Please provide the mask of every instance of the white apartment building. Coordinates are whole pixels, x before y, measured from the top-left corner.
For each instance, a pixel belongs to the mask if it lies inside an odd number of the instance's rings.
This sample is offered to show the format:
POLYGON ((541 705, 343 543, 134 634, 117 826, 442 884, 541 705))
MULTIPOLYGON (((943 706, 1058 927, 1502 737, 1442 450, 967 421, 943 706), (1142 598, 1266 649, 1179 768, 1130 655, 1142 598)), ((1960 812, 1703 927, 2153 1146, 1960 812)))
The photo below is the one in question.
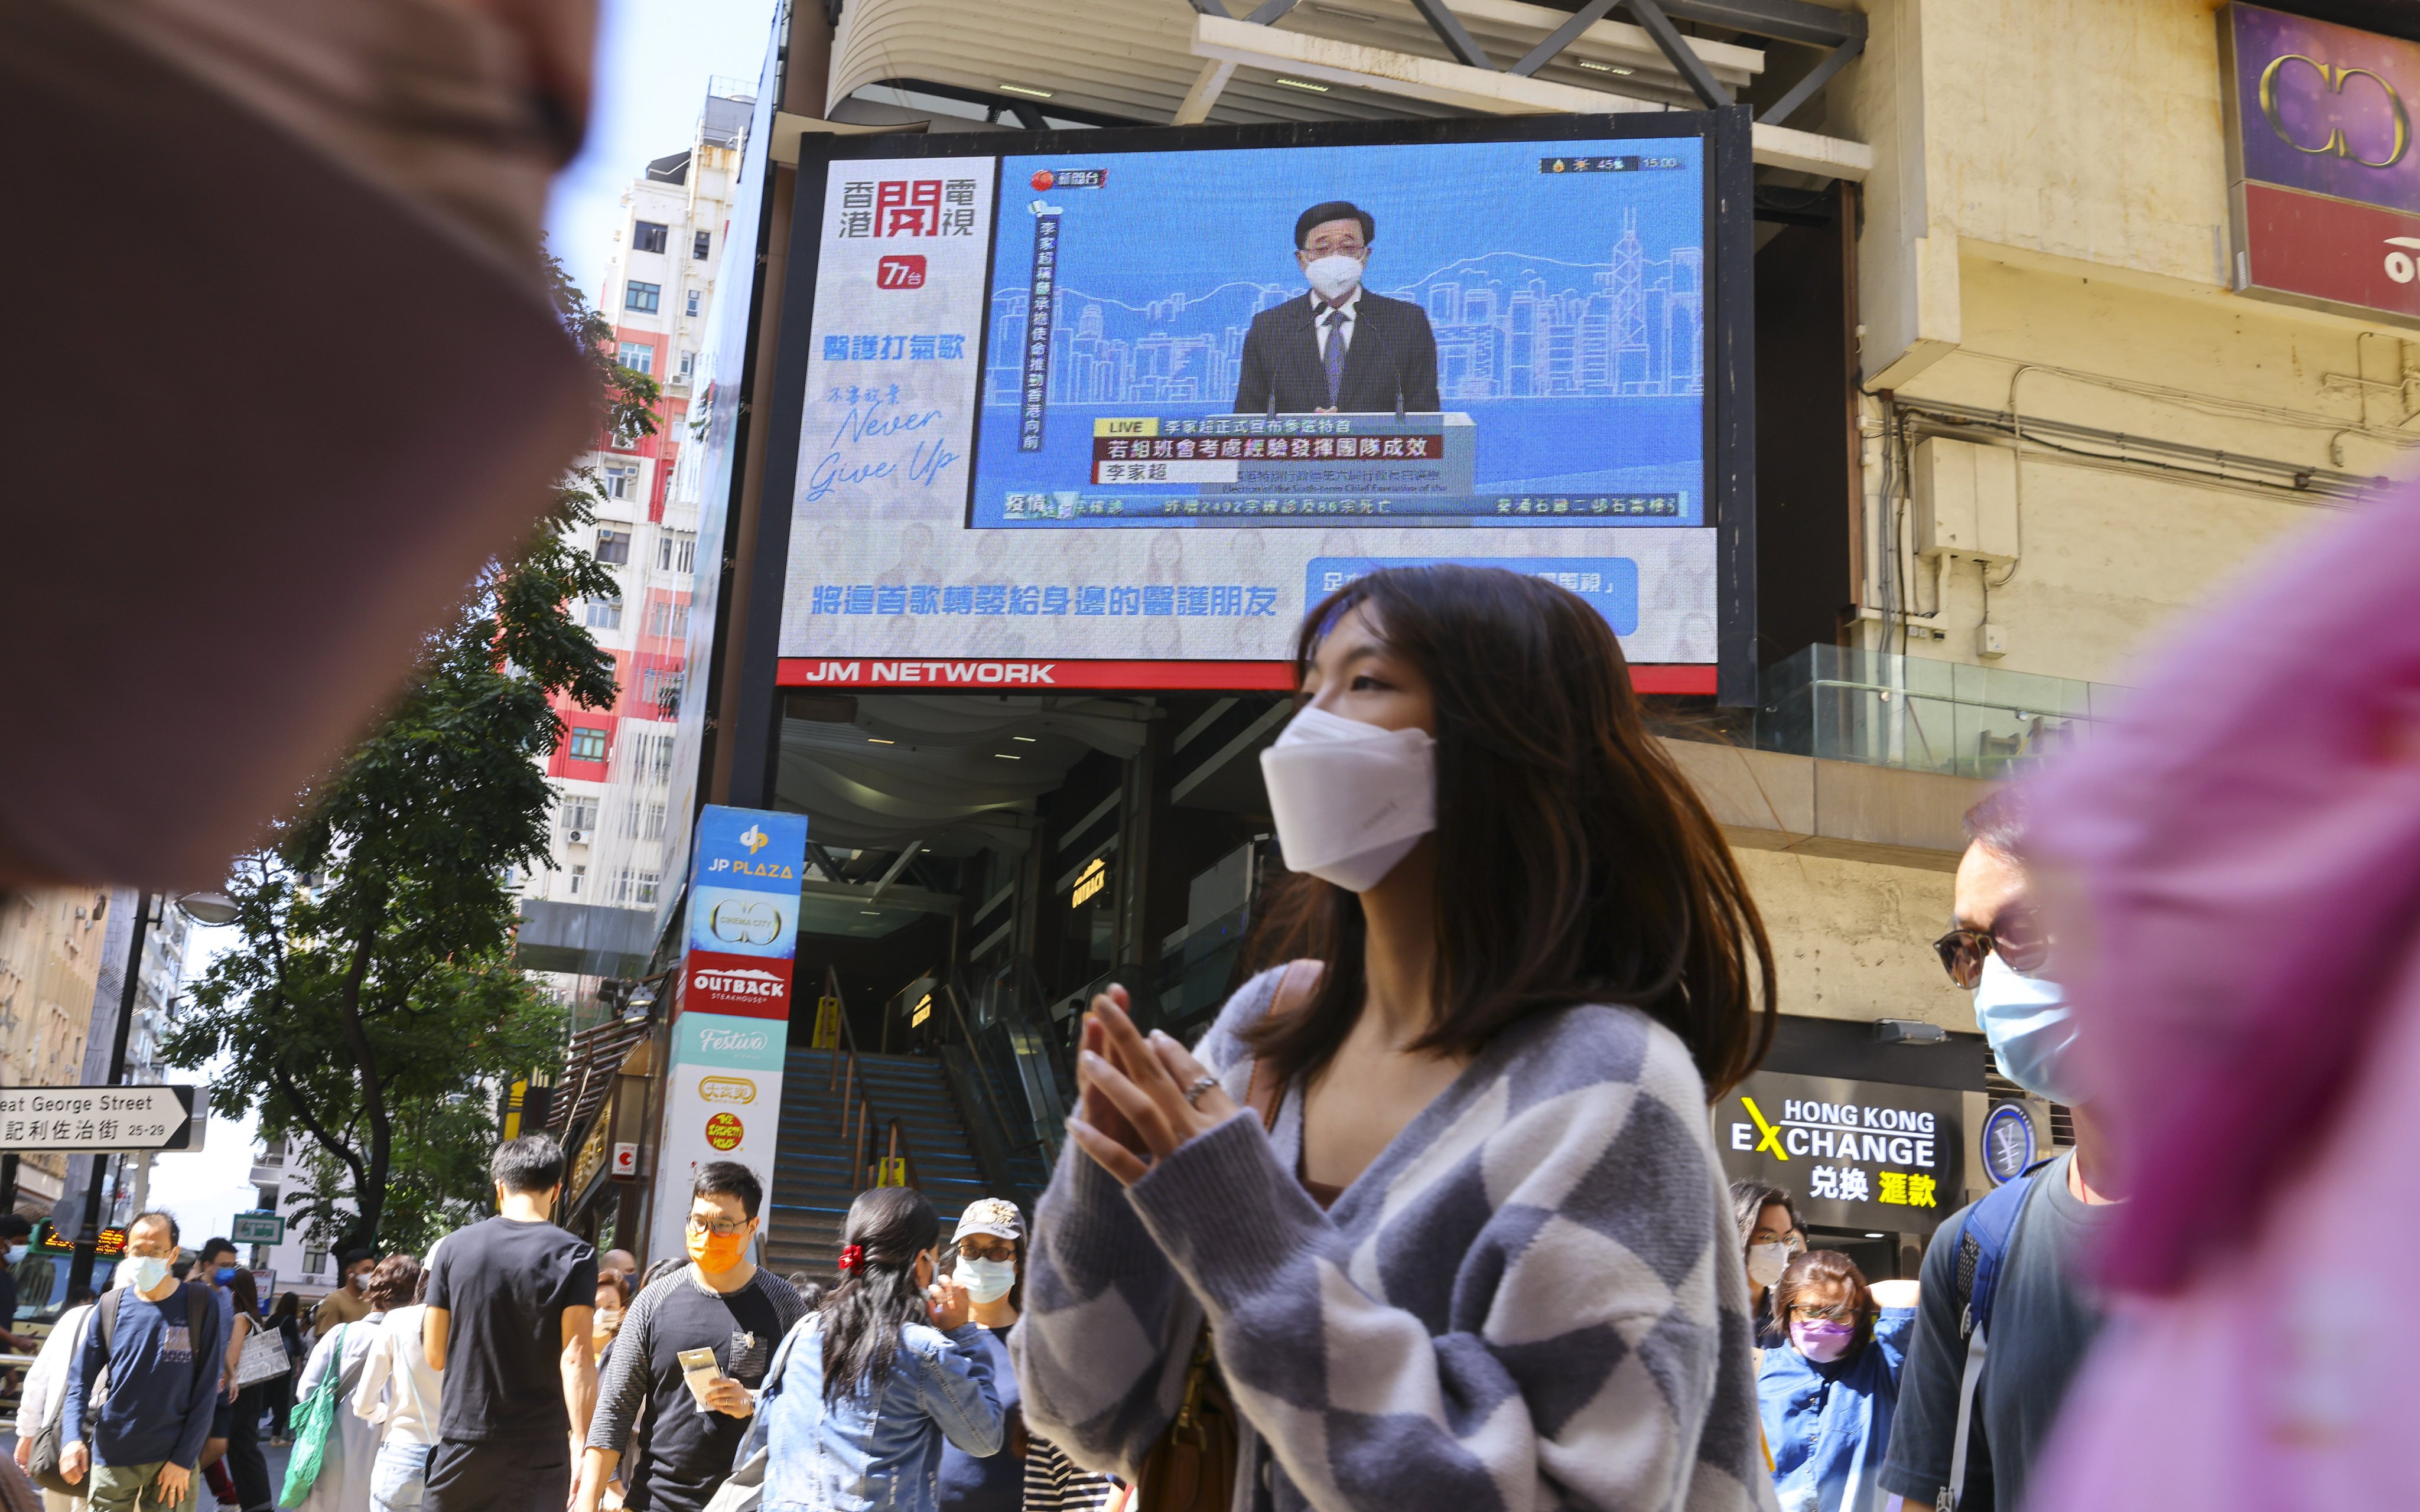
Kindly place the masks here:
MULTIPOLYGON (((522 897, 540 902, 652 912, 664 878, 679 869, 663 855, 675 716, 686 670, 689 610, 696 571, 698 487, 686 428, 693 378, 698 381, 728 221, 729 196, 753 101, 752 82, 711 80, 691 146, 650 162, 623 196, 624 215, 597 305, 615 326, 622 364, 655 378, 664 389, 657 434, 629 446, 605 446, 582 457, 607 494, 592 548, 622 582, 618 598, 588 600, 577 609, 600 644, 614 656, 622 692, 611 711, 557 704, 567 733, 548 768, 558 795, 551 848, 553 870, 535 870, 521 882, 522 897)), ((593 987, 593 980, 561 983, 575 999, 593 987)))

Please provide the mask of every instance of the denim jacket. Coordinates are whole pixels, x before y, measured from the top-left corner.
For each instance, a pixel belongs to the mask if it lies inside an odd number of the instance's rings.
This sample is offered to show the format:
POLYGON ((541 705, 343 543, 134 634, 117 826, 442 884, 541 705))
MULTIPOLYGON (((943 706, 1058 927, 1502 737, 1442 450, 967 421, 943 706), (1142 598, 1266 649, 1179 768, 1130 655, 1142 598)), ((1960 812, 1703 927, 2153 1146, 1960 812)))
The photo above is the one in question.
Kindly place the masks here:
POLYGON ((1869 1342, 1826 1372, 1788 1345, 1761 1350, 1758 1383, 1760 1412, 1774 1462, 1774 1483, 1782 1512, 1878 1512, 1886 1498, 1877 1480, 1887 1453, 1902 1361, 1915 1319, 1914 1308, 1885 1308, 1879 1315, 1869 1342))
POLYGON ((758 1449, 767 1449, 762 1512, 934 1512, 943 1438, 970 1455, 987 1457, 1002 1447, 1004 1415, 991 1381, 991 1364, 978 1345, 982 1330, 970 1322, 947 1335, 919 1323, 904 1325, 897 1355, 877 1398, 857 1394, 828 1410, 823 1399, 821 1314, 811 1314, 791 1330, 776 1354, 749 1431, 735 1460, 742 1466, 758 1449))

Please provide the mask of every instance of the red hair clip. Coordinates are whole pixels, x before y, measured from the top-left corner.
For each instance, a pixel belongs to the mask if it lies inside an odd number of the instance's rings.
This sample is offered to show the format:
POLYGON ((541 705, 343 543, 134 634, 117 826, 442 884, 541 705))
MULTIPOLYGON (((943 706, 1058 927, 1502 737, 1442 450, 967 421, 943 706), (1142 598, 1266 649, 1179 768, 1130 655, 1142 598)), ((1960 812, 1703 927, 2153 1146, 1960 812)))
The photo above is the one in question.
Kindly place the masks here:
POLYGON ((839 1253, 837 1263, 838 1269, 844 1273, 852 1271, 861 1264, 863 1259, 863 1250, 861 1244, 847 1244, 839 1253))

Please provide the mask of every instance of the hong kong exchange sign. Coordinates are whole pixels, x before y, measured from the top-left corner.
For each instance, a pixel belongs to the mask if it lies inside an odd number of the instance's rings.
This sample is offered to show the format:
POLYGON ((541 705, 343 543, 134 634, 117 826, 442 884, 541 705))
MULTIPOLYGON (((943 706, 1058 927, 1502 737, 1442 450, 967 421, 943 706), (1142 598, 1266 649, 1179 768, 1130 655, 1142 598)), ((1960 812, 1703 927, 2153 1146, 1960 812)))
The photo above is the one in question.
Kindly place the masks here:
POLYGON ((2250 5, 2231 4, 2219 12, 2222 85, 2233 225, 2232 285, 2247 296, 2368 317, 2380 315, 2420 325, 2420 154, 2414 151, 2412 102, 2420 92, 2420 44, 2250 5))
POLYGON ((1805 1221, 1827 1227, 1925 1234, 1964 1201, 1960 1093, 1890 1084, 1765 1072, 1753 1075, 1715 1104, 1714 1131, 1727 1176, 1784 1188, 1792 1194, 1805 1221))

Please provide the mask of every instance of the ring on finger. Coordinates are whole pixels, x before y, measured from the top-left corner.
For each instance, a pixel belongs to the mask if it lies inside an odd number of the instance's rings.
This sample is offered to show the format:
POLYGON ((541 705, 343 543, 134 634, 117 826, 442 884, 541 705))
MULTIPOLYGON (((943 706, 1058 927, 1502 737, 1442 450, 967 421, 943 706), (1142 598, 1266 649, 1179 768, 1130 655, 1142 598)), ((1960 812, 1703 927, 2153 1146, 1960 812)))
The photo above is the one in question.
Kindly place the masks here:
POLYGON ((1217 1077, 1206 1072, 1197 1078, 1184 1089, 1183 1097, 1188 1104, 1198 1109, 1201 1097, 1208 1090, 1218 1084, 1217 1077))

